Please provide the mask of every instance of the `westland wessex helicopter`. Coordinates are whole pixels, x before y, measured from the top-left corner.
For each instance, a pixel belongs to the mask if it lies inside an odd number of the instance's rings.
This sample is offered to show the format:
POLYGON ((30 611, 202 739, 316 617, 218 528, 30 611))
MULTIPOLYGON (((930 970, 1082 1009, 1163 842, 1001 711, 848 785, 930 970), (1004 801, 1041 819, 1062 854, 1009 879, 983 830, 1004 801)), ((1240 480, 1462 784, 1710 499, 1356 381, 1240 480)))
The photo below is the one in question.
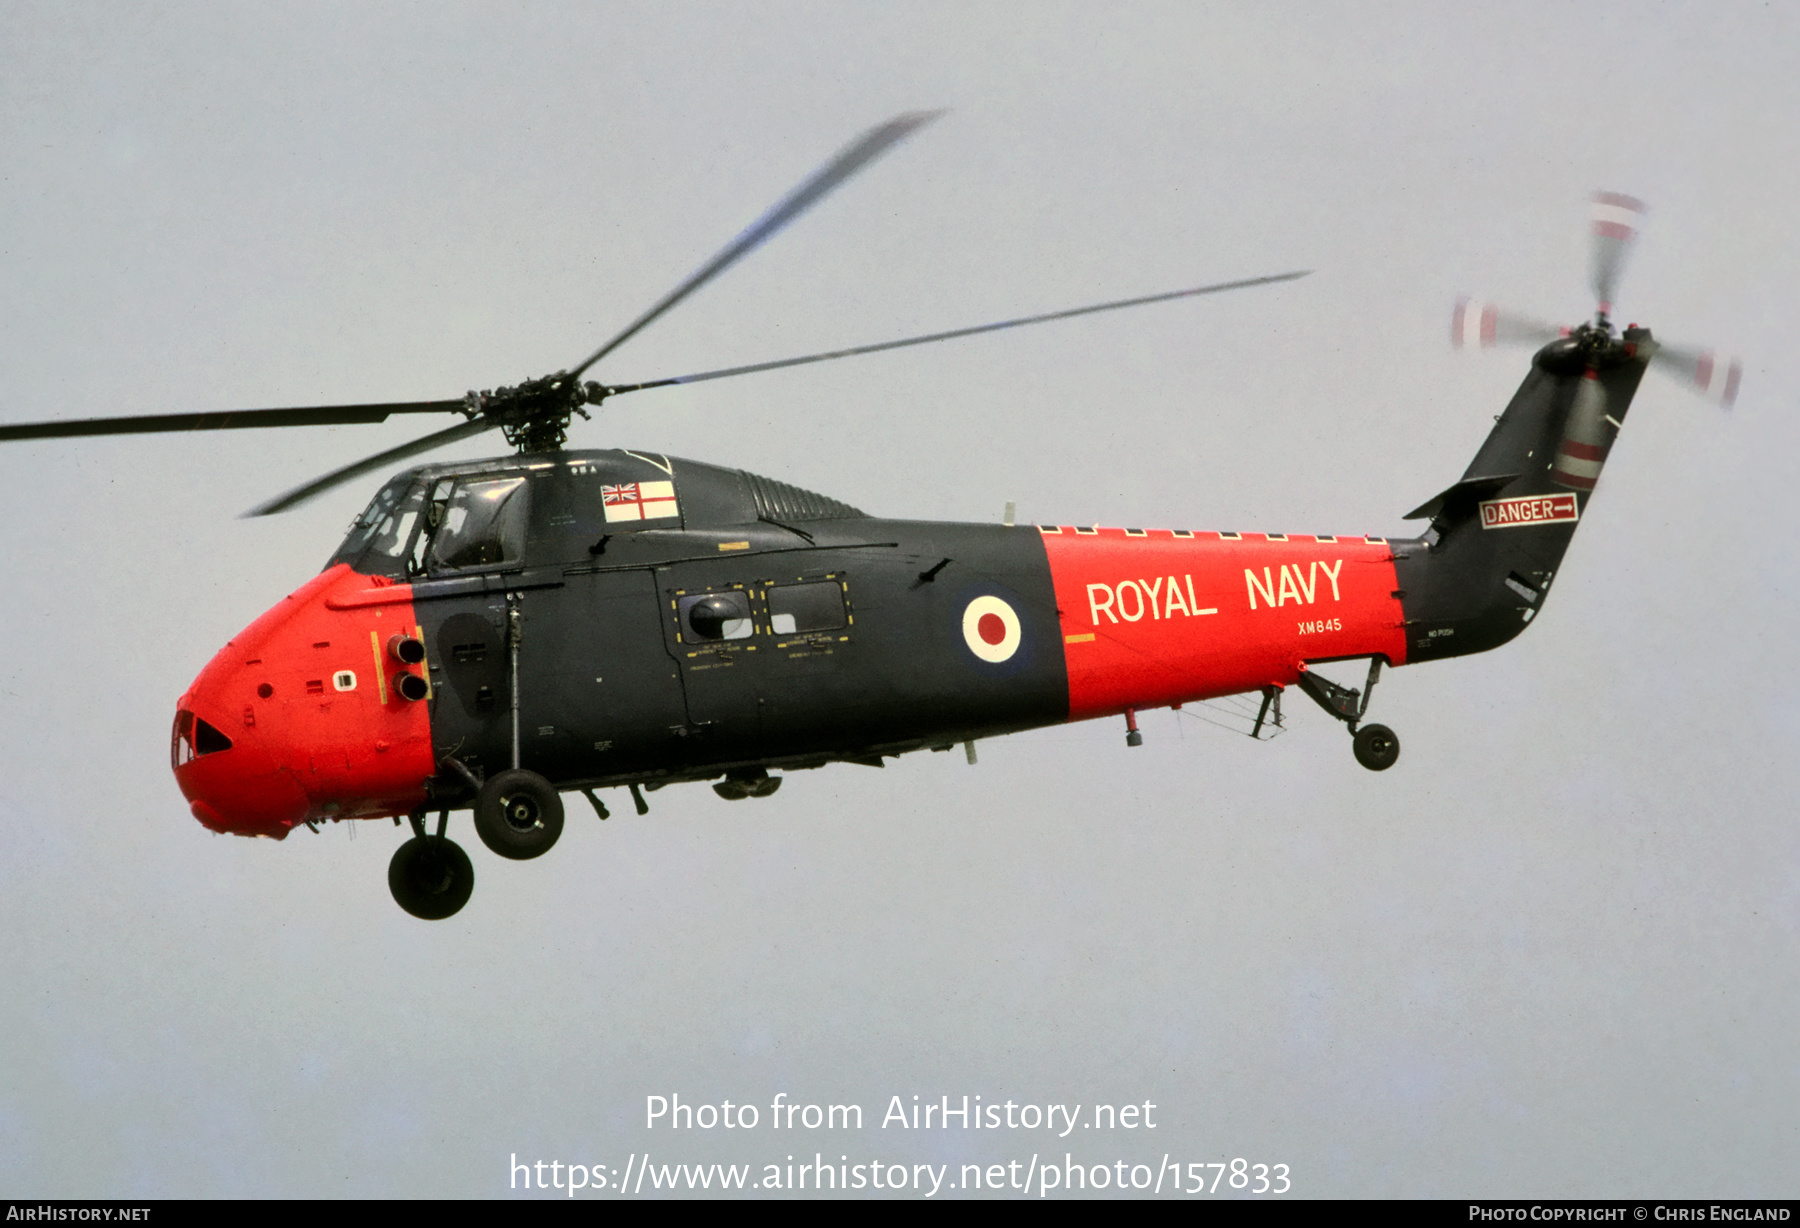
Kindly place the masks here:
POLYGON ((1293 271, 812 355, 633 384, 583 382, 583 373, 934 115, 904 114, 862 135, 652 308, 570 370, 451 400, 100 419, 0 427, 0 439, 373 422, 401 413, 460 413, 465 421, 340 469, 252 509, 270 515, 390 463, 498 428, 517 455, 405 470, 381 487, 322 572, 261 616, 215 656, 177 703, 172 770, 195 818, 213 831, 283 839, 296 825, 405 816, 413 831, 391 860, 388 883, 400 907, 421 919, 449 918, 470 899, 475 874, 467 854, 444 834, 451 811, 470 806, 481 841, 507 859, 538 858, 555 844, 564 826, 563 792, 581 792, 606 819, 596 788, 625 787, 642 815, 645 789, 706 780, 727 800, 769 797, 787 771, 940 749, 1066 721, 1123 716, 1128 745, 1139 745, 1138 712, 1227 696, 1262 696, 1251 734, 1279 721, 1282 692, 1295 686, 1350 731, 1356 760, 1378 772, 1397 762, 1400 741, 1386 726, 1363 722, 1380 669, 1484 651, 1512 640, 1539 612, 1648 362, 1657 357, 1723 403, 1734 397, 1740 368, 1707 352, 1658 346, 1647 329, 1610 325, 1613 287, 1642 206, 1616 194, 1596 198, 1593 320, 1568 330, 1466 301, 1453 318, 1458 344, 1539 343, 1527 377, 1462 477, 1408 515, 1429 522, 1421 537, 1329 536, 879 520, 842 501, 747 472, 638 450, 565 450, 571 418, 619 394, 758 372, 1297 278, 1293 271), (1315 666, 1368 661, 1360 689, 1329 682, 1315 666))

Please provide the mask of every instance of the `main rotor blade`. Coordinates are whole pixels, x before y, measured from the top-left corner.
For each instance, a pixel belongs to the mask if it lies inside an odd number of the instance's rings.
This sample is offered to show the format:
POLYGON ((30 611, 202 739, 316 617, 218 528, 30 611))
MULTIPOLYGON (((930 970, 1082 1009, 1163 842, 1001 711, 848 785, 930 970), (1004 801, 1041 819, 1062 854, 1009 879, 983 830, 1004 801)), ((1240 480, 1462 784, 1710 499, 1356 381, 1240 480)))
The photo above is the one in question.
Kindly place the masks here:
POLYGON ((342 483, 395 462, 481 433, 498 425, 497 421, 485 417, 471 420, 366 458, 291 490, 244 513, 245 518, 272 514, 290 509, 342 483))
POLYGON ((785 225, 914 130, 943 114, 939 111, 905 113, 869 130, 776 204, 707 263, 615 337, 605 343, 569 373, 571 379, 579 377, 588 368, 712 278, 782 229, 785 225))
POLYGON ((295 426, 377 423, 396 413, 455 412, 463 409, 465 402, 460 399, 442 401, 268 409, 123 417, 0 425, 0 441, 87 436, 295 426))
POLYGON ((711 371, 629 385, 607 386, 609 394, 698 382, 879 352, 1089 314, 1189 297, 1288 281, 1309 275, 1311 269, 1223 283, 1036 315, 994 323, 792 358, 711 371))

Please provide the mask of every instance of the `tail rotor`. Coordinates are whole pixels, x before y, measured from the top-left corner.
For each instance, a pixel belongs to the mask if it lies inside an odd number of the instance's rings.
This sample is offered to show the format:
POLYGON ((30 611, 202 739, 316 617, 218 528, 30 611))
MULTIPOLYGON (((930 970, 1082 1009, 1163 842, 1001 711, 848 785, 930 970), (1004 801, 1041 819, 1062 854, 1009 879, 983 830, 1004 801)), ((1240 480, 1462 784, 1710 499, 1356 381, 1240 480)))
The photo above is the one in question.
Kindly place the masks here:
MULTIPOLYGON (((1454 348, 1488 348, 1502 344, 1542 345, 1562 337, 1577 337, 1590 357, 1587 375, 1592 378, 1614 348, 1642 358, 1647 349, 1653 364, 1711 403, 1729 409, 1737 397, 1742 373, 1741 360, 1708 348, 1660 344, 1633 324, 1622 339, 1615 334, 1611 321, 1616 290, 1647 209, 1642 201, 1620 193, 1598 192, 1592 200, 1590 287, 1597 303, 1593 321, 1575 326, 1558 325, 1467 297, 1458 300, 1452 318, 1451 338, 1454 348)), ((1605 433, 1604 394, 1597 380, 1586 378, 1571 410, 1569 440, 1578 450, 1570 455, 1570 476, 1579 477, 1588 467, 1578 453, 1596 446, 1605 433)))

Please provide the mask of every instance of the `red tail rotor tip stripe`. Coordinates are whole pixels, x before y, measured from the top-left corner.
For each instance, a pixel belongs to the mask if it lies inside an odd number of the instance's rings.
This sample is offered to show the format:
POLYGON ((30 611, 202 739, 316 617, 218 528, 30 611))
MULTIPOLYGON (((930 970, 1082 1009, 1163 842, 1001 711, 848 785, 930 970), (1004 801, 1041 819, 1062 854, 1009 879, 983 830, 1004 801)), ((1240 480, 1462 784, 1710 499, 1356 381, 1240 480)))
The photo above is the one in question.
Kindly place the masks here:
POLYGON ((1734 358, 1723 362, 1714 350, 1702 350, 1695 363, 1694 383, 1697 390, 1704 395, 1717 401, 1723 406, 1729 408, 1735 400, 1741 378, 1741 362, 1734 358))
POLYGON ((1464 297, 1458 300, 1453 316, 1452 329, 1452 342, 1454 347, 1493 347, 1497 338, 1497 309, 1491 305, 1464 297))
POLYGON ((1638 223, 1647 207, 1635 198, 1618 193, 1597 192, 1593 200, 1593 225, 1595 235, 1627 241, 1635 235, 1638 223))

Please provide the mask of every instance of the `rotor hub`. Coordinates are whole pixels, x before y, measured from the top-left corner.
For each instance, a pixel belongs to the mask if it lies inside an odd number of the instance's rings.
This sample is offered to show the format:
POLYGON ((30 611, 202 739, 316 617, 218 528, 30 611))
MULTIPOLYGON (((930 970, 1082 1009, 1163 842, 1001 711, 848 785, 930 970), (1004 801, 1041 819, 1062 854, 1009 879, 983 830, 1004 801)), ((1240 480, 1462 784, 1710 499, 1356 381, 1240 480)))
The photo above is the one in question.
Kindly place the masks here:
POLYGON ((470 419, 485 418, 499 426, 509 444, 523 452, 543 452, 561 450, 574 414, 589 418, 584 406, 600 404, 611 390, 593 381, 583 383, 570 377, 563 371, 552 375, 524 380, 519 385, 466 393, 464 412, 470 419))
POLYGON ((1582 324, 1573 331, 1572 336, 1583 354, 1591 363, 1609 355, 1618 345, 1607 318, 1603 314, 1597 316, 1595 322, 1582 324))

